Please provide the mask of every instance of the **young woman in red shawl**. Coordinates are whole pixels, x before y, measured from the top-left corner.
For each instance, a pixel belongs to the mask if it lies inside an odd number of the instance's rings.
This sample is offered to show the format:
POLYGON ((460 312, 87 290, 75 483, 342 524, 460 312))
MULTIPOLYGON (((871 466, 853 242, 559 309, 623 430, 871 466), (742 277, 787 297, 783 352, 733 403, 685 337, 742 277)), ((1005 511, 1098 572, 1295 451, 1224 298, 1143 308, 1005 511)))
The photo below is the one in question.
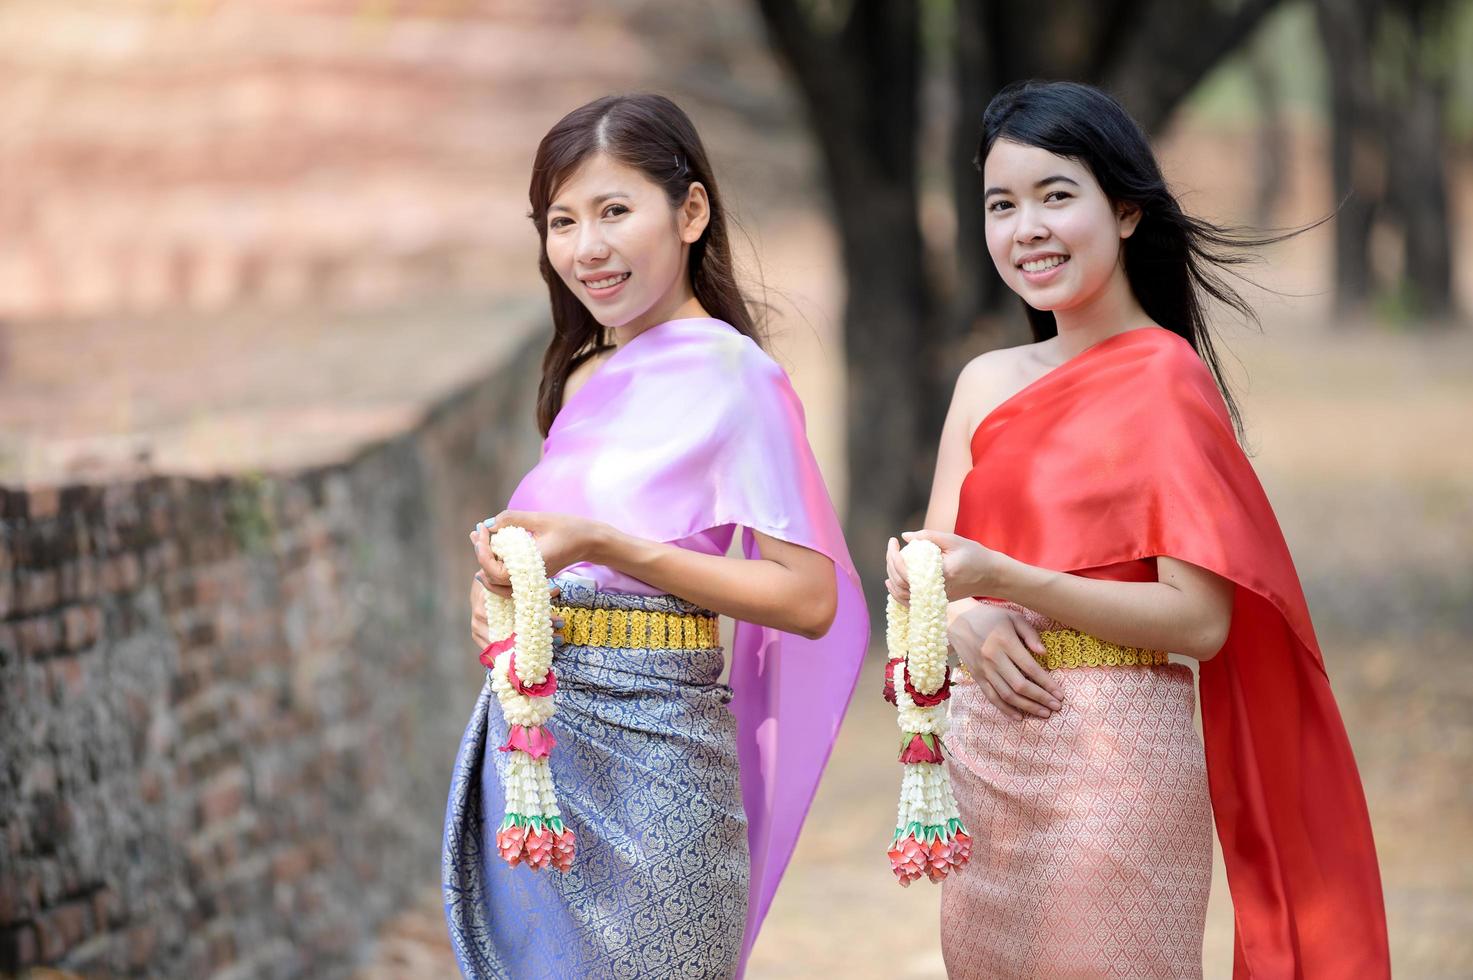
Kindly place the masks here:
MULTIPOLYGON (((1243 258, 1237 246, 1262 245, 1182 213, 1142 132, 1118 103, 1097 89, 1073 83, 1024 83, 1004 89, 987 108, 979 153, 989 251, 1004 281, 1024 300, 1036 343, 982 355, 962 370, 941 441, 926 530, 903 535, 940 544, 953 616, 948 637, 961 663, 948 745, 962 816, 975 838, 971 866, 945 881, 941 942, 952 978, 1200 977, 1214 817, 1223 847, 1236 921, 1235 977, 1374 980, 1389 975, 1383 903, 1370 825, 1355 762, 1332 695, 1299 582, 1274 514, 1238 442, 1239 419, 1204 319, 1209 298, 1252 314, 1216 271, 1243 258), (1163 651, 1200 661, 1203 740, 1195 734, 1193 672, 1163 651)), ((908 599, 904 562, 891 541, 888 588, 908 599)))

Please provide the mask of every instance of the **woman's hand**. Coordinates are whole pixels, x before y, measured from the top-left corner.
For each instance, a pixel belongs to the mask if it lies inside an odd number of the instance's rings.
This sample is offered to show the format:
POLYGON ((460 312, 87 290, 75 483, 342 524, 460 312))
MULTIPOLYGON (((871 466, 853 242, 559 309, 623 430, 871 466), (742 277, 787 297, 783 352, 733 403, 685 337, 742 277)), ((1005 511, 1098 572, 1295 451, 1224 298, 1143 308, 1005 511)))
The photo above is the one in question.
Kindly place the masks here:
POLYGON ((486 588, 505 596, 510 596, 510 579, 505 566, 491 549, 490 540, 492 534, 506 526, 519 526, 532 533, 550 576, 579 562, 594 560, 597 547, 610 529, 603 523, 573 516, 544 512, 504 511, 493 520, 479 523, 470 536, 486 588))
POLYGON ((1059 685, 1037 661, 1030 651, 1043 653, 1044 646, 1036 630, 1018 612, 987 604, 982 604, 957 616, 948 627, 948 642, 987 700, 1011 719, 1021 721, 1025 715, 1046 718, 1062 707, 1063 692, 1059 685))
MULTIPOLYGON (((902 533, 906 543, 917 540, 931 541, 941 549, 943 574, 948 601, 971 596, 997 595, 995 588, 1006 557, 971 540, 954 534, 929 530, 902 533)), ((907 570, 896 538, 890 538, 886 555, 887 573, 886 588, 900 601, 908 604, 910 596, 907 570)))

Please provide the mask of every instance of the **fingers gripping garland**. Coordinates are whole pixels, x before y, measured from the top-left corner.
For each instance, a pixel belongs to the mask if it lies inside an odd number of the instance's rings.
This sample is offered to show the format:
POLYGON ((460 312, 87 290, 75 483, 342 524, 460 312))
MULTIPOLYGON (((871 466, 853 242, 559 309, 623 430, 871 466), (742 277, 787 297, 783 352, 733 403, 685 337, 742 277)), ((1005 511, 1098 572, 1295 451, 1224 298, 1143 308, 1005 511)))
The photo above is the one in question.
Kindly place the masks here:
POLYGON ((900 762, 904 765, 896 829, 889 851, 892 868, 902 887, 923 876, 937 883, 966 864, 971 854, 971 839, 963 826, 943 762, 942 739, 948 724, 946 702, 950 695, 950 669, 947 663, 946 616, 947 604, 939 547, 928 541, 913 541, 901 551, 910 577, 911 601, 908 608, 891 596, 887 599, 887 659, 884 695, 898 710, 898 724, 902 732, 900 762))
POLYGON ((491 547, 507 567, 514 597, 508 599, 487 591, 484 600, 491 643, 481 655, 508 726, 508 742, 499 750, 509 754, 504 772, 506 813, 496 839, 499 854, 512 868, 524 860, 533 871, 549 865, 565 873, 572 866, 576 836, 561 820, 547 758, 557 742, 546 726, 553 714, 556 676, 551 668, 552 636, 550 590, 543 560, 530 533, 519 527, 505 527, 491 537, 491 547))

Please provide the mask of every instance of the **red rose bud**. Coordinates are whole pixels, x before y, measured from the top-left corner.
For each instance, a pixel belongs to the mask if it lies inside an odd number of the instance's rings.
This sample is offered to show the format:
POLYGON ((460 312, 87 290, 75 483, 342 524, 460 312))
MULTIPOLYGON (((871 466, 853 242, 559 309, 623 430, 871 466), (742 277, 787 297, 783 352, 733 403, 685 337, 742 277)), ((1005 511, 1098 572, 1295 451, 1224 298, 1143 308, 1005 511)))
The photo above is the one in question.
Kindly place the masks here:
POLYGON ((551 860, 553 866, 557 871, 567 873, 570 869, 575 855, 576 839, 574 832, 566 828, 554 838, 551 860))
POLYGON ((932 694, 928 695, 921 694, 912 686, 907 668, 904 674, 906 691, 916 705, 920 707, 932 707, 944 702, 950 696, 951 670, 949 666, 945 670, 943 681, 939 688, 932 694))
POLYGON ((553 835, 549 829, 532 827, 527 834, 525 842, 526 862, 533 871, 538 870, 550 864, 553 850, 553 835))
POLYGON ((493 668, 495 658, 505 651, 513 648, 515 644, 516 634, 512 633, 505 639, 491 643, 482 651, 479 660, 488 669, 493 668))
POLYGON ((534 758, 542 758, 549 755, 556 744, 555 736, 549 730, 541 726, 527 726, 513 725, 509 727, 507 742, 498 749, 503 752, 519 750, 534 758))
POLYGON ((903 663, 903 659, 895 658, 887 661, 884 672, 883 696, 886 701, 892 705, 896 704, 896 691, 894 673, 896 665, 903 663))
POLYGON ((523 682, 516 671, 515 650, 510 655, 508 671, 508 679, 513 689, 519 693, 529 697, 550 697, 556 692, 556 677, 554 671, 549 669, 543 681, 535 685, 528 685, 523 682))
POLYGON ((920 763, 939 764, 943 762, 940 737, 935 735, 913 734, 909 742, 904 745, 898 760, 903 764, 920 763))

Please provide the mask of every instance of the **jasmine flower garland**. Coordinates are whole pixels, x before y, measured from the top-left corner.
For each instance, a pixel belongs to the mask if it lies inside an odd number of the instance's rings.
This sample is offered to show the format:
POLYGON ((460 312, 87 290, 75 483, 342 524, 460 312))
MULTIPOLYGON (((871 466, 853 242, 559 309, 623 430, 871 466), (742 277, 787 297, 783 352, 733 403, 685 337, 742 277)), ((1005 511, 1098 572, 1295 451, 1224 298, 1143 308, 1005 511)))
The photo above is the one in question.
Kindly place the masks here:
POLYGON ((939 547, 928 541, 913 541, 901 551, 910 579, 911 602, 908 608, 890 595, 887 600, 887 645, 889 656, 886 668, 885 697, 898 708, 897 722, 902 732, 900 759, 903 769, 896 829, 888 852, 894 873, 903 887, 923 875, 936 883, 968 863, 972 841, 963 826, 943 762, 942 741, 948 722, 946 703, 950 695, 950 669, 947 663, 946 618, 947 602, 939 547))
POLYGON ((552 669, 552 609, 544 562, 531 534, 519 527, 505 527, 491 537, 491 547, 508 569, 513 596, 510 600, 487 590, 484 601, 491 643, 481 655, 508 726, 508 742, 500 750, 508 755, 502 775, 506 801, 505 817, 496 838, 500 856, 513 867, 524 860, 533 871, 549 865, 564 873, 570 869, 575 850, 575 834, 561 820, 548 761, 556 740, 546 726, 555 711, 556 676, 552 669))

